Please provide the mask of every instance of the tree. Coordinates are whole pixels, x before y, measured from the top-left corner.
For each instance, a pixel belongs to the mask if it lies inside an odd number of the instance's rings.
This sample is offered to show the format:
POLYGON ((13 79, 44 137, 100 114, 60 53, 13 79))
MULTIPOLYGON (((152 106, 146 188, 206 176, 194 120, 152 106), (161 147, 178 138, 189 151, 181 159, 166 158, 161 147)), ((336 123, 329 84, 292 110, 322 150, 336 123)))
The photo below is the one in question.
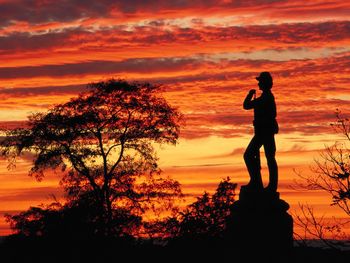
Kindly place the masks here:
POLYGON ((348 118, 343 118, 340 111, 336 110, 336 122, 331 124, 335 131, 342 136, 341 141, 337 141, 331 146, 327 146, 324 151, 320 154, 321 159, 315 160, 316 166, 312 168, 313 174, 305 177, 306 176, 298 175, 304 180, 305 184, 298 184, 307 189, 322 190, 328 193, 332 199, 332 205, 336 205, 342 209, 350 217, 350 150, 347 145, 350 141, 350 123, 348 118))
POLYGON ((69 199, 78 199, 82 196, 91 193, 102 212, 100 218, 105 226, 105 234, 113 234, 112 223, 115 211, 126 209, 138 216, 150 207, 157 208, 151 201, 168 201, 173 197, 181 194, 179 183, 169 178, 164 178, 157 164, 157 158, 154 148, 154 144, 176 144, 179 136, 179 132, 182 116, 175 108, 171 107, 159 93, 161 87, 147 83, 129 83, 125 81, 112 79, 107 81, 89 84, 86 91, 66 103, 56 105, 44 113, 36 113, 29 116, 26 127, 12 130, 5 130, 7 136, 0 143, 1 154, 9 159, 9 169, 14 166, 16 158, 27 152, 34 154, 33 164, 29 174, 41 181, 48 170, 54 170, 62 174, 61 183, 64 187, 69 199))
POLYGON ((187 206, 183 211, 179 212, 176 218, 168 218, 165 225, 173 237, 183 240, 190 241, 194 240, 199 241, 208 241, 223 237, 226 229, 226 224, 231 211, 231 207, 235 200, 235 191, 237 184, 231 182, 229 177, 220 182, 214 194, 211 195, 206 192, 193 203, 187 206), (175 222, 177 222, 177 226, 176 226, 175 222))
POLYGON ((295 235, 298 239, 300 245, 305 246, 309 246, 310 242, 307 240, 316 238, 321 241, 326 247, 331 248, 337 250, 341 249, 345 244, 340 240, 346 240, 348 235, 341 229, 346 223, 338 221, 334 218, 328 219, 323 216, 319 217, 319 218, 315 216, 314 209, 309 205, 305 205, 299 204, 300 212, 293 215, 295 225, 299 227, 303 230, 303 233, 295 233, 295 235))
MULTIPOLYGON (((16 235, 33 238, 38 237, 44 237, 50 240, 91 240, 98 237, 103 237, 104 222, 99 219, 101 212, 101 208, 95 200, 93 195, 89 194, 85 194, 77 199, 70 200, 64 204, 56 201, 48 205, 43 205, 35 207, 31 207, 27 210, 15 215, 5 214, 6 220, 10 223, 10 227, 14 230, 16 235)), ((133 235, 142 224, 142 218, 132 214, 130 210, 118 208, 113 210, 112 229, 114 230, 113 237, 118 238, 131 239, 133 235)))
MULTIPOLYGON (((341 136, 339 141, 337 141, 331 146, 326 146, 325 150, 320 155, 320 159, 315 160, 315 165, 312 169, 312 174, 307 176, 297 173, 303 182, 298 182, 297 185, 303 189, 312 190, 321 190, 329 194, 332 200, 331 205, 335 205, 342 209, 348 217, 350 214, 350 151, 349 147, 350 137, 350 122, 348 118, 344 118, 339 110, 336 110, 336 121, 331 125, 337 134, 341 136)), ((294 215, 295 223, 305 231, 304 236, 318 237, 326 246, 333 248, 339 247, 339 242, 333 242, 326 239, 330 237, 334 239, 344 239, 347 235, 342 231, 342 227, 349 222, 339 222, 327 220, 323 217, 319 218, 315 216, 313 208, 308 205, 300 205, 300 215, 294 215)))

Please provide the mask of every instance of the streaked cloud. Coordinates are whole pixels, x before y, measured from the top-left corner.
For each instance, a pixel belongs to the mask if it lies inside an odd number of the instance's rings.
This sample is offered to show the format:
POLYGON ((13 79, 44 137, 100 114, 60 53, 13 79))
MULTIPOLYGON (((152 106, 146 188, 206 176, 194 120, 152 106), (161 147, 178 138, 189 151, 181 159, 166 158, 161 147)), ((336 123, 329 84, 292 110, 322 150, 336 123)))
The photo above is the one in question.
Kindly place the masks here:
MULTIPOLYGON (((0 38, 0 52, 15 50, 23 52, 52 50, 91 51, 117 51, 120 47, 124 48, 123 52, 133 53, 132 48, 144 49, 148 47, 154 47, 158 45, 167 45, 175 47, 181 45, 189 48, 192 46, 193 53, 199 53, 200 49, 194 47, 204 47, 208 45, 215 48, 224 47, 225 50, 249 52, 259 50, 268 49, 283 50, 283 48, 298 48, 309 47, 320 48, 322 44, 329 47, 342 47, 345 41, 349 41, 350 21, 329 21, 312 23, 291 23, 259 25, 215 27, 217 26, 189 27, 182 28, 177 26, 166 27, 156 24, 137 26, 130 29, 119 25, 108 28, 86 28, 80 25, 58 30, 49 30, 34 35, 30 28, 25 32, 14 31, 4 33, 0 38)), ((220 50, 212 50, 216 53, 220 50)), ((209 51, 204 48, 204 52, 209 51)))
POLYGON ((70 22, 78 20, 105 18, 115 18, 120 22, 126 22, 149 19, 153 17, 162 17, 181 18, 189 16, 195 17, 239 15, 247 21, 253 20, 254 16, 261 18, 287 19, 308 18, 318 18, 343 17, 347 15, 349 10, 349 3, 342 1, 327 1, 317 0, 309 3, 299 0, 258 0, 236 1, 217 0, 173 1, 160 0, 155 6, 154 1, 124 0, 119 1, 103 0, 97 2, 88 0, 83 2, 78 0, 48 1, 20 0, 5 0, 0 3, 0 8, 2 11, 2 25, 7 26, 13 21, 23 21, 33 24, 49 23, 54 21, 65 22, 70 22))

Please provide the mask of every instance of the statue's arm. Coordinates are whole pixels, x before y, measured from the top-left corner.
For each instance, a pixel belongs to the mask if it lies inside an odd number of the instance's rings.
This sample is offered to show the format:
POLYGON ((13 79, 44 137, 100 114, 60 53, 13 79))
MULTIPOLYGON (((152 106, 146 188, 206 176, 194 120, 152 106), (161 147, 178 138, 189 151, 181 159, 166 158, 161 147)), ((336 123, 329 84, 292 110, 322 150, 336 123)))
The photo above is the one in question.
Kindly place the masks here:
POLYGON ((246 111, 247 110, 254 108, 254 100, 252 100, 253 97, 255 93, 255 90, 250 90, 245 99, 243 103, 243 107, 246 111))

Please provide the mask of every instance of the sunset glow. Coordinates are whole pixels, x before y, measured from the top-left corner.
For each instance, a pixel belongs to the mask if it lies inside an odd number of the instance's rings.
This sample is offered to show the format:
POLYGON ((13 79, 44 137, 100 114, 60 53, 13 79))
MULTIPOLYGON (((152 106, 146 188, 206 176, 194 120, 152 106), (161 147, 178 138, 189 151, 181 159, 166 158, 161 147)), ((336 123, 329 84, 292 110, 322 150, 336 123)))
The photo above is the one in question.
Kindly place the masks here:
MULTIPOLYGON (((252 123, 253 113, 242 109, 243 100, 250 89, 258 89, 255 77, 262 71, 270 71, 274 79, 273 93, 276 99, 280 132, 276 137, 277 151, 276 157, 279 167, 279 190, 281 197, 291 205, 290 211, 297 211, 299 203, 313 205, 318 216, 343 218, 347 216, 341 210, 330 206, 331 197, 322 192, 304 192, 292 188, 298 178, 297 173, 308 174, 322 150, 340 138, 329 125, 335 120, 335 109, 340 109, 344 115, 350 116, 350 2, 337 0, 331 1, 320 0, 308 1, 294 0, 198 1, 137 1, 132 0, 108 1, 48 1, 0 0, 0 56, 2 63, 0 67, 0 127, 21 126, 30 113, 47 110, 50 106, 67 101, 84 89, 87 83, 114 78, 121 78, 130 81, 146 81, 163 85, 165 98, 184 114, 186 123, 182 128, 179 143, 175 146, 163 146, 158 149, 159 163, 164 173, 179 181, 189 201, 206 191, 213 192, 222 178, 230 177, 232 181, 242 185, 247 183, 249 178, 243 159, 243 153, 253 133, 252 123)), ((10 234, 10 230, 2 215, 52 201, 51 193, 62 199, 62 190, 59 185, 60 174, 51 172, 40 182, 27 176, 32 161, 29 157, 18 160, 16 169, 8 171, 6 160, 0 160, 0 235, 10 234)), ((263 181, 267 182, 266 162, 263 158, 263 181)))

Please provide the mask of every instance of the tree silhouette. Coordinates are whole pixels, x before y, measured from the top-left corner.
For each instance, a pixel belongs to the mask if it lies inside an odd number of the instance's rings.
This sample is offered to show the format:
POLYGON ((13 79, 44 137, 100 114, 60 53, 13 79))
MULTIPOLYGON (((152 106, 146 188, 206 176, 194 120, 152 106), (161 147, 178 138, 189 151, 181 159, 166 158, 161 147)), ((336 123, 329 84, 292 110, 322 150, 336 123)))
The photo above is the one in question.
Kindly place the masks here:
MULTIPOLYGON (((71 200, 63 205, 58 202, 54 202, 48 205, 43 205, 36 207, 31 207, 27 210, 15 215, 5 215, 7 222, 9 222, 11 228, 15 231, 16 235, 28 237, 43 237, 51 239, 63 240, 67 239, 74 240, 90 240, 99 237, 103 238, 102 234, 105 226, 99 218, 101 215, 101 208, 95 200, 93 194, 86 194, 78 199, 71 200)), ((120 209, 113 209, 112 228, 114 231, 113 236, 117 238, 126 238, 131 239, 133 235, 141 225, 142 221, 142 217, 134 215, 127 209, 120 209)))
POLYGON ((211 195, 206 192, 193 203, 187 206, 184 210, 179 212, 175 217, 169 217, 166 221, 158 222, 159 229, 163 229, 163 233, 168 233, 169 236, 181 241, 190 242, 195 241, 206 242, 223 237, 226 229, 226 224, 231 211, 231 207, 235 200, 235 191, 237 184, 231 182, 229 177, 220 182, 214 194, 211 195))
POLYGON ((298 184, 304 188, 320 190, 327 192, 332 197, 332 205, 336 205, 342 209, 350 217, 350 153, 349 145, 350 139, 350 122, 348 118, 342 117, 341 113, 338 109, 336 112, 336 121, 330 125, 335 129, 335 131, 342 136, 341 141, 337 141, 331 146, 327 146, 320 156, 321 158, 315 161, 316 165, 313 169, 313 175, 304 176, 299 174, 299 177, 303 179, 305 183, 298 184))
POLYGON ((157 158, 154 148, 155 143, 162 144, 167 143, 176 144, 179 134, 180 123, 182 116, 175 108, 171 107, 159 93, 161 87, 147 83, 129 83, 125 81, 112 79, 107 81, 89 84, 86 91, 66 103, 54 106, 45 113, 35 113, 30 116, 26 127, 12 130, 6 130, 6 137, 0 144, 2 155, 9 159, 9 168, 13 167, 18 156, 28 152, 32 153, 34 157, 33 164, 29 173, 38 180, 42 180, 48 170, 59 171, 62 175, 62 183, 70 200, 82 200, 81 196, 91 195, 96 205, 100 210, 100 225, 104 226, 103 234, 110 235, 116 230, 113 226, 113 219, 118 211, 126 209, 135 215, 139 215, 148 209, 158 207, 151 201, 162 202, 171 206, 170 199, 175 196, 181 194, 178 182, 161 176, 161 172, 157 164, 157 158))
POLYGON ((236 184, 230 182, 230 178, 228 178, 219 183, 215 193, 211 196, 206 191, 201 197, 197 198, 197 201, 188 206, 186 210, 181 213, 180 222, 180 235, 185 236, 192 237, 196 236, 201 237, 212 237, 221 235, 225 229, 226 224, 226 220, 230 213, 230 208, 234 201, 236 184))
MULTIPOLYGON (((341 136, 339 141, 330 146, 326 146, 325 150, 320 154, 320 158, 315 160, 315 165, 312 169, 312 174, 305 176, 300 173, 297 174, 302 181, 297 182, 297 187, 309 190, 320 190, 329 194, 331 198, 331 205, 335 205, 342 209, 350 217, 350 151, 349 147, 350 137, 350 123, 349 119, 342 116, 340 110, 336 110, 336 121, 331 124, 337 134, 341 136)), ((344 240, 350 237, 343 231, 343 227, 349 223, 349 221, 345 222, 338 221, 333 218, 332 220, 327 220, 323 217, 317 218, 312 207, 308 205, 300 205, 300 214, 294 215, 295 223, 304 230, 304 237, 299 235, 298 237, 304 239, 308 237, 316 237, 324 243, 328 247, 338 250, 341 245, 337 240, 343 239, 344 240), (328 237, 335 240, 327 240, 328 237)))

